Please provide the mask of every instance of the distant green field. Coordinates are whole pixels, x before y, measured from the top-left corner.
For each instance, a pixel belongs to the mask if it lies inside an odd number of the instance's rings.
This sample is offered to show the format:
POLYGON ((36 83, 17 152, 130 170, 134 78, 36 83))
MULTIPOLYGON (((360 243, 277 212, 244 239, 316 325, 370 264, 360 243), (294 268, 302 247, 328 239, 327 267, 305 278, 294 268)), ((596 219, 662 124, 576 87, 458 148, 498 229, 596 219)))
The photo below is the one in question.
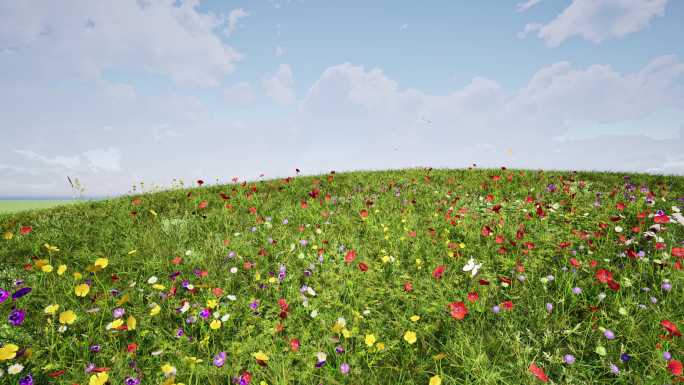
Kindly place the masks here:
POLYGON ((8 213, 34 209, 39 209, 48 208, 60 205, 71 204, 79 201, 75 200, 0 200, 0 213, 8 213))

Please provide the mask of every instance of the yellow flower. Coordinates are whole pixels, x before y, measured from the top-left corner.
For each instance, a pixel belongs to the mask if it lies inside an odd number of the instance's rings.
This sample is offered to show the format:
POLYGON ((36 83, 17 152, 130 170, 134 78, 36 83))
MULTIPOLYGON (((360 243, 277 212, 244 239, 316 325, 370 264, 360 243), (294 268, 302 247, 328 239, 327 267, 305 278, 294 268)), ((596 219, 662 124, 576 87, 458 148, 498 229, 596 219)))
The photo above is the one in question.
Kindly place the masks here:
POLYGON ((176 368, 172 366, 168 363, 165 363, 161 368, 161 369, 165 376, 169 377, 167 376, 175 375, 176 371, 176 368))
POLYGON ((436 376, 431 377, 429 381, 429 385, 441 385, 441 379, 438 375, 434 375, 436 376))
POLYGON ((108 324, 106 327, 107 330, 112 329, 116 329, 123 325, 123 323, 124 323, 122 319, 116 319, 108 324))
POLYGON ((0 361, 10 360, 11 359, 15 357, 18 350, 18 346, 13 344, 8 343, 0 347, 0 361))
POLYGON ((130 330, 135 330, 137 325, 137 320, 131 314, 127 319, 127 329, 130 330))
POLYGON ((214 299, 210 299, 209 301, 208 299, 206 304, 208 308, 213 309, 218 305, 218 301, 214 299))
POLYGON ((378 351, 386 349, 385 348, 385 344, 381 342, 378 342, 376 345, 376 347, 378 351))
POLYGON ((75 280, 79 280, 82 279, 82 274, 79 272, 75 272, 74 271, 73 276, 75 280))
POLYGON ((343 333, 344 338, 350 338, 352 334, 347 328, 343 328, 342 331, 342 335, 343 333))
POLYGON ((46 273, 49 273, 53 271, 53 266, 48 264, 41 267, 41 270, 46 273))
POLYGON ((152 287, 157 290, 161 290, 159 291, 165 290, 165 286, 161 284, 154 284, 152 287))
POLYGON ((97 258, 95 262, 95 266, 97 266, 103 269, 107 267, 108 265, 108 259, 106 258, 97 258))
POLYGON ((100 372, 93 375, 91 376, 89 381, 89 385, 104 385, 108 380, 108 376, 107 372, 100 372))
POLYGON ((409 344, 413 344, 415 343, 417 339, 416 334, 415 332, 408 330, 410 331, 406 331, 403 337, 405 341, 409 343, 409 344))
POLYGON ((390 257, 386 255, 382 257, 382 262, 384 263, 388 263, 390 261, 390 257))
POLYGON ((219 329, 220 328, 222 324, 220 320, 216 319, 214 319, 210 324, 210 328, 213 330, 219 329))
POLYGON ((418 322, 416 321, 420 320, 420 316, 416 315, 414 315, 410 317, 410 320, 414 322, 418 322))
POLYGON ((4 237, 5 240, 11 240, 13 238, 14 234, 12 232, 6 231, 8 232, 5 232, 3 237, 4 237))
POLYGON ((272 284, 278 281, 277 280, 275 277, 274 277, 269 277, 268 282, 272 284))
POLYGON ((44 309, 44 313, 50 315, 54 315, 59 308, 59 304, 53 304, 48 306, 44 309))
POLYGON ((63 273, 67 270, 67 266, 63 264, 59 265, 59 266, 57 270, 57 274, 60 276, 64 274, 63 273))
POLYGON ((365 342, 368 347, 369 347, 373 346, 376 341, 376 337, 372 334, 367 334, 365 337, 365 342))
POLYGON ((150 311, 150 316, 154 316, 158 314, 159 314, 160 310, 161 310, 160 306, 157 304, 155 304, 153 308, 150 311))
POLYGON ((80 297, 84 297, 89 293, 90 287, 85 283, 81 284, 80 284, 75 287, 75 294, 80 297))
POLYGON ((77 318, 76 314, 73 311, 70 310, 60 313, 59 318, 59 322, 62 324, 73 324, 73 323, 77 318))
POLYGON ((258 352, 253 354, 253 355, 256 360, 263 361, 265 362, 269 360, 269 356, 264 353, 260 351, 258 352))

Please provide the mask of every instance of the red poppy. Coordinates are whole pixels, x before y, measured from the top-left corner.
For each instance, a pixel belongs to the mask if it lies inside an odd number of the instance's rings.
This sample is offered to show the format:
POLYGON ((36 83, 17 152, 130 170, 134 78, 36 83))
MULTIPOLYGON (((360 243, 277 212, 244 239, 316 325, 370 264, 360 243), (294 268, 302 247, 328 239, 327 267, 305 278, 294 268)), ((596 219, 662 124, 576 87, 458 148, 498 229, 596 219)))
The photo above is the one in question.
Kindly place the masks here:
POLYGON ((503 301, 502 306, 503 306, 505 310, 512 310, 513 306, 513 302, 509 300, 504 302, 503 301))
POLYGON ((495 239, 495 243, 497 244, 501 244, 504 243, 505 239, 504 236, 500 235, 497 235, 495 239))
POLYGON ((658 224, 670 223, 669 222, 670 220, 668 216, 666 215, 657 215, 655 216, 654 217, 654 222, 658 224))
POLYGON ((368 265, 366 263, 362 262, 360 262, 358 266, 359 268, 362 272, 366 272, 368 269, 368 265))
POLYGON ((672 256, 680 258, 684 257, 684 247, 673 247, 671 252, 672 256))
POLYGON ((248 209, 251 214, 256 214, 257 210, 255 207, 251 207, 248 209))
POLYGON ((177 256, 173 258, 171 262, 173 263, 171 264, 177 265, 181 264, 183 260, 181 257, 177 256))
POLYGON ((484 226, 481 231, 482 236, 488 236, 492 234, 492 229, 488 226, 484 226))
POLYGON ((529 371, 542 382, 548 382, 548 377, 545 373, 543 369, 539 367, 533 362, 534 363, 531 363, 529 367, 529 371))
POLYGON ((30 226, 22 226, 20 229, 20 234, 23 235, 27 235, 32 232, 32 227, 30 226))
POLYGON ((463 320, 468 313, 468 310, 463 302, 453 302, 448 305, 450 309, 450 315, 454 318, 459 320, 463 320))
POLYGON ((203 209, 207 207, 208 205, 208 201, 204 200, 200 202, 198 206, 199 209, 203 209))
POLYGON ((668 365, 668 369, 673 375, 677 376, 681 376, 683 372, 683 365, 681 361, 674 359, 673 359, 669 361, 668 365))
POLYGON ((127 351, 128 353, 132 353, 136 351, 138 346, 136 343, 131 343, 127 345, 127 351))
POLYGON ((445 266, 443 265, 439 265, 433 270, 432 274, 435 279, 441 279, 442 275, 443 274, 445 270, 445 266))
POLYGON ((63 370, 59 370, 48 374, 48 376, 52 378, 56 378, 64 374, 66 372, 63 370))
POLYGON ((602 283, 607 283, 613 279, 612 273, 609 271, 605 269, 600 269, 596 272, 595 276, 598 281, 602 283))
POLYGON ((479 298, 479 296, 477 292, 471 292, 467 294, 467 300, 472 303, 476 302, 479 298))
POLYGON ((214 296, 219 297, 223 294, 223 289, 218 287, 217 287, 212 289, 212 292, 214 296))
POLYGON ((349 250, 345 255, 344 259, 345 263, 349 264, 352 262, 353 262, 357 255, 355 251, 355 250, 351 249, 353 250, 349 250))
POLYGON ((413 287, 411 282, 405 282, 403 286, 404 286, 404 291, 407 292, 411 292, 413 291, 413 287))
POLYGON ((681 332, 678 329, 676 325, 672 322, 668 320, 663 320, 662 322, 661 320, 661 325, 672 335, 677 336, 681 336, 681 332))
POLYGON ((303 208, 307 208, 308 206, 307 202, 305 201, 301 201, 300 205, 302 209, 303 208))
POLYGON ((362 209, 364 210, 361 210, 359 214, 360 214, 361 218, 367 218, 369 214, 367 210, 366 209, 362 209))
POLYGON ((491 284, 490 283, 489 281, 484 279, 480 279, 479 282, 479 284, 483 286, 491 284))
POLYGON ((610 289, 614 291, 615 291, 619 290, 621 286, 620 285, 619 283, 613 280, 609 280, 607 283, 610 289))
POLYGON ((625 208, 626 207, 624 203, 620 202, 616 203, 616 209, 621 210, 619 211, 623 211, 625 208))
POLYGON ((570 262, 574 267, 579 267, 581 266, 581 262, 580 262, 576 259, 571 257, 570 262))

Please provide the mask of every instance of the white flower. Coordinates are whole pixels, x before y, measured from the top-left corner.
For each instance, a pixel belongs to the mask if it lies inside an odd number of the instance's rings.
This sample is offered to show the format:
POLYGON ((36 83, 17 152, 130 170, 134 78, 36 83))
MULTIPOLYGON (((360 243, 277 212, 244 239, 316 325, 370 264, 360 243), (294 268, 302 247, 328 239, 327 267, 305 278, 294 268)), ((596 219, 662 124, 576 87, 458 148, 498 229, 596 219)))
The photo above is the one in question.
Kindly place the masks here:
POLYGON ((306 287, 308 288, 306 290, 308 294, 312 296, 316 296, 316 292, 310 287, 306 287))
POLYGON ((472 258, 470 258, 466 265, 463 267, 463 271, 466 272, 471 272, 471 277, 474 277, 478 272, 479 268, 481 268, 482 264, 478 264, 477 261, 472 258))
POLYGON ((229 317, 230 319, 230 314, 226 314, 221 317, 221 321, 224 322, 228 321, 229 317))
POLYGON ((188 256, 192 255, 192 250, 186 250, 185 255, 188 256))
POLYGON ((234 274, 237 273, 238 270, 237 267, 232 267, 230 270, 230 272, 234 274))
POLYGON ((158 278, 156 276, 152 276, 147 280, 148 284, 152 285, 157 283, 158 282, 158 278))
POLYGON ((345 318, 341 317, 340 316, 337 320, 337 325, 338 323, 341 327, 345 327, 346 326, 346 322, 345 318))
POLYGON ((8 374, 15 375, 21 372, 24 368, 24 366, 18 363, 17 363, 10 366, 9 366, 7 370, 8 374))
POLYGON ((614 230, 615 230, 616 233, 621 233, 623 230, 623 228, 619 226, 616 226, 614 230))
POLYGON ((227 295, 227 299, 231 301, 235 301, 236 300, 236 296, 233 294, 229 294, 231 295, 227 295))
POLYGON ((318 311, 317 310, 313 310, 310 314, 311 319, 312 318, 316 318, 318 314, 318 311))
POLYGON ((180 308, 180 312, 183 313, 187 312, 189 310, 190 306, 189 302, 185 301, 184 300, 182 307, 180 308))
POLYGON ((60 333, 64 333, 67 329, 67 326, 66 325, 62 325, 58 328, 58 332, 60 333))

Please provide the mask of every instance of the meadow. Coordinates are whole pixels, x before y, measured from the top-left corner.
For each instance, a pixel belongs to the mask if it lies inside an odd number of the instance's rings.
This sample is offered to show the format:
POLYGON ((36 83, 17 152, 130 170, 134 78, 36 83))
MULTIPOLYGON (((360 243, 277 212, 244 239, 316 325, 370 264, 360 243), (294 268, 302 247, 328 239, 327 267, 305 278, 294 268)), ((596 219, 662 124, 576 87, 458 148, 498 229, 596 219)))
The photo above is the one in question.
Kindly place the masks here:
POLYGON ((0 213, 12 213, 20 211, 28 210, 49 208, 61 205, 72 204, 78 201, 73 200, 26 200, 4 199, 0 199, 0 213))
POLYGON ((210 185, 198 181, 193 187, 0 215, 0 384, 166 384, 325 384, 670 384, 682 380, 684 309, 682 262, 684 257, 684 177, 635 174, 494 169, 420 169, 340 173, 210 185))

